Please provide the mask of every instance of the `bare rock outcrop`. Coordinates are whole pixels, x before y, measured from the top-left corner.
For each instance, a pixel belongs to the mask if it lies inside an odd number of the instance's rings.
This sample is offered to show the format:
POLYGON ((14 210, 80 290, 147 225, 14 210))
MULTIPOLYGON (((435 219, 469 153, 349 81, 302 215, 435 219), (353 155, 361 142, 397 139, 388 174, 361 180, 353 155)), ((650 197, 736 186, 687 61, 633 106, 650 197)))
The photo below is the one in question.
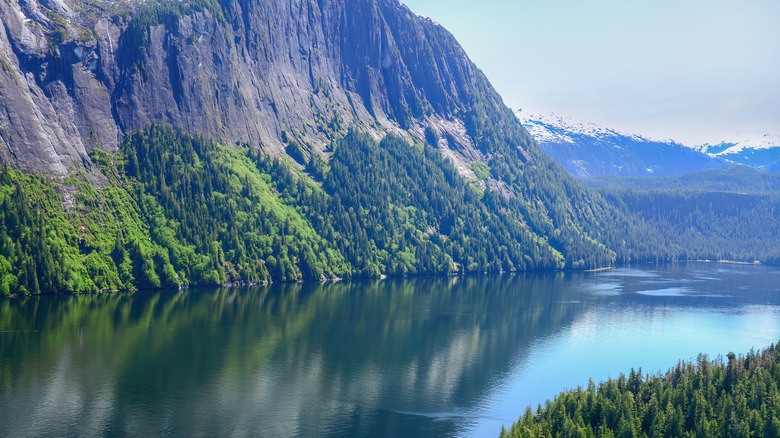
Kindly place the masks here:
POLYGON ((0 159, 28 171, 62 176, 90 166, 89 150, 97 146, 114 153, 124 135, 160 121, 189 132, 207 135, 227 144, 248 143, 274 153, 282 152, 285 139, 293 138, 308 145, 315 154, 351 126, 371 132, 396 132, 408 138, 417 138, 430 125, 448 142, 448 154, 469 177, 468 163, 491 153, 490 146, 483 143, 485 125, 511 125, 504 137, 517 144, 521 159, 528 159, 529 137, 452 36, 439 25, 410 11, 396 0, 294 0, 174 1, 129 3, 76 0, 10 0, 0 5, 0 159), (487 120, 488 114, 500 114, 501 120, 487 120))

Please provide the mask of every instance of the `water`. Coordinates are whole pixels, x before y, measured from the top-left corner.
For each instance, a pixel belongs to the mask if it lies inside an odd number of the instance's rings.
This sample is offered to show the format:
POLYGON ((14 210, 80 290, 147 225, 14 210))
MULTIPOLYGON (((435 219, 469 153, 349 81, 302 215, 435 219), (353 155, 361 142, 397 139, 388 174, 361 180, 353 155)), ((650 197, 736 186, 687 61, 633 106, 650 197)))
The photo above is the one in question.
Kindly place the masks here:
POLYGON ((509 426, 529 405, 535 406, 561 391, 639 368, 653 374, 702 353, 712 356, 763 348, 780 339, 780 272, 768 267, 691 263, 592 273, 548 273, 477 277, 403 279, 319 284, 102 295, 56 296, 0 300, 0 436, 130 435, 135 436, 496 436, 502 424, 509 426))

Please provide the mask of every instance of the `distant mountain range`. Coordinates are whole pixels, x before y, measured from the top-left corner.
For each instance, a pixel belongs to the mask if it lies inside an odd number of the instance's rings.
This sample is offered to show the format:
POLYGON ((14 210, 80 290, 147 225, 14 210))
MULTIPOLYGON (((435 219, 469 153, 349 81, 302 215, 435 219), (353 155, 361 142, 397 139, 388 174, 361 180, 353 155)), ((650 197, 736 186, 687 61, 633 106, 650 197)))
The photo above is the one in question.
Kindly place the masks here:
POLYGON ((705 169, 719 168, 739 164, 772 171, 780 171, 780 137, 767 135, 757 139, 744 137, 715 144, 706 144, 692 147, 672 140, 655 140, 636 134, 628 134, 594 124, 575 121, 568 117, 553 113, 541 115, 518 111, 517 114, 523 124, 544 150, 573 175, 580 177, 607 175, 636 176, 662 176, 677 175, 705 169))
POLYGON ((774 135, 766 134, 758 138, 746 136, 742 136, 715 144, 706 144, 694 147, 694 149, 712 156, 727 160, 730 162, 742 164, 757 168, 761 168, 775 172, 780 171, 780 136, 774 135))

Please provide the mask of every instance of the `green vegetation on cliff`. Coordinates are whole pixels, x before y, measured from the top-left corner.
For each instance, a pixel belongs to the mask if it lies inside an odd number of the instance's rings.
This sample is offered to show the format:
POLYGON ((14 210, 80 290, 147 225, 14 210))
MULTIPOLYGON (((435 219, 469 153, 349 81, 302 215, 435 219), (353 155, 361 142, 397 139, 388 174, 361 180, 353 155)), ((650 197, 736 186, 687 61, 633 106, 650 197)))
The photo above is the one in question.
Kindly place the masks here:
POLYGON ((128 137, 121 153, 114 157, 98 149, 93 152, 93 159, 102 169, 109 183, 97 188, 77 177, 59 181, 22 173, 4 166, 0 171, 0 252, 0 295, 125 289, 172 288, 189 285, 212 285, 233 282, 247 283, 277 280, 317 279, 349 274, 347 265, 293 208, 282 203, 272 191, 268 175, 260 173, 244 153, 198 137, 183 136, 169 128, 157 126, 128 137))
POLYGON ((352 132, 334 145, 335 150, 321 190, 304 178, 296 178, 280 161, 261 156, 257 157, 258 165, 273 176, 275 187, 308 218, 347 259, 357 275, 375 276, 385 273, 390 275, 537 269, 554 269, 563 266, 560 255, 533 236, 526 225, 495 207, 494 194, 490 192, 483 198, 481 193, 459 175, 455 169, 436 149, 429 147, 414 148, 397 137, 389 136, 379 143, 362 134, 352 132))
POLYGON ((609 380, 597 386, 591 381, 587 387, 561 393, 535 412, 529 407, 521 418, 508 430, 502 430, 501 437, 597 437, 633 436, 660 437, 672 436, 699 437, 722 436, 780 436, 780 387, 780 346, 771 346, 763 352, 751 352, 740 358, 729 352, 726 363, 721 358, 711 362, 706 356, 700 356, 695 363, 681 363, 663 375, 649 377, 633 370, 629 375, 609 380))
POLYGON ((705 258, 777 261, 775 242, 780 230, 771 218, 778 205, 775 195, 662 193, 605 191, 603 198, 565 175, 547 156, 531 156, 531 165, 516 157, 513 164, 474 162, 479 178, 467 181, 433 143, 412 145, 391 134, 379 142, 355 130, 331 144, 329 160, 290 139, 288 148, 300 151, 292 161, 288 155, 270 156, 252 147, 229 148, 204 137, 189 136, 161 124, 128 136, 116 156, 96 148, 90 157, 102 174, 97 184, 89 183, 85 171, 63 180, 21 173, 4 165, 0 174, 0 295, 131 289, 175 288, 180 286, 310 280, 348 277, 595 268, 621 262, 652 259, 705 258))
POLYGON ((133 194, 149 227, 152 238, 169 251, 173 264, 186 283, 199 284, 247 283, 277 280, 318 279, 350 274, 342 256, 331 247, 294 208, 284 203, 273 190, 270 176, 259 171, 244 151, 231 149, 199 137, 182 136, 167 127, 155 126, 148 130, 130 136, 123 147, 124 169, 128 181, 125 185, 133 194))
MULTIPOLYGON (((381 143, 354 131, 332 145, 332 157, 327 163, 314 153, 300 158, 308 175, 285 156, 271 157, 251 148, 228 148, 206 138, 182 134, 168 127, 157 125, 127 137, 120 152, 114 156, 95 148, 91 158, 104 176, 102 184, 91 185, 83 175, 60 180, 25 174, 4 166, 0 171, 0 244, 0 294, 26 294, 224 284, 308 280, 341 277, 574 268, 609 264, 615 256, 602 244, 570 228, 571 224, 558 225, 540 209, 530 206, 510 188, 504 193, 464 179, 433 145, 415 147, 390 134, 381 143), (592 254, 586 263, 579 254, 592 254)), ((568 200, 564 193, 557 200, 568 200)))
POLYGON ((97 184, 89 183, 85 171, 63 180, 22 173, 6 166, 0 173, 0 295, 128 289, 176 288, 181 286, 309 280, 348 277, 595 268, 632 260, 686 258, 750 258, 761 254, 771 261, 774 225, 751 241, 738 225, 748 219, 751 224, 764 223, 774 210, 774 200, 749 209, 739 194, 727 194, 736 213, 725 220, 705 207, 724 200, 700 196, 682 201, 668 195, 607 194, 607 199, 582 186, 533 148, 527 157, 514 157, 511 165, 492 158, 489 163, 474 162, 478 179, 466 180, 433 143, 412 145, 391 134, 379 142, 355 130, 330 145, 330 160, 290 139, 288 149, 298 151, 293 161, 288 155, 270 156, 252 147, 229 148, 204 137, 185 135, 167 126, 156 125, 128 136, 116 156, 96 148, 90 155, 101 175, 97 184), (716 221, 735 232, 705 239, 707 223, 716 221), (739 242, 753 242, 749 248, 739 242))
POLYGON ((171 287, 179 284, 165 249, 151 241, 147 227, 133 198, 126 190, 112 185, 98 189, 78 178, 70 178, 58 183, 41 176, 25 174, 4 166, 0 170, 0 286, 0 294, 35 294, 43 292, 109 290, 114 289, 171 287))

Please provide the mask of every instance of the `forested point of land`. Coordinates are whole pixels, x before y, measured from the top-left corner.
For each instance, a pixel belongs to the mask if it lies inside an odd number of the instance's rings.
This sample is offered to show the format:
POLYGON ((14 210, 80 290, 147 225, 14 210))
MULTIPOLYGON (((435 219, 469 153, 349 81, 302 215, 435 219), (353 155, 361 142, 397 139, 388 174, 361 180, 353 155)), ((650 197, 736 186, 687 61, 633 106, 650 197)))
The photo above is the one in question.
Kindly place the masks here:
POLYGON ((780 343, 759 352, 751 351, 742 357, 730 352, 726 358, 711 360, 702 354, 693 362, 681 362, 664 374, 655 376, 643 376, 641 369, 597 385, 590 381, 586 387, 563 392, 534 411, 529 406, 522 417, 507 430, 502 427, 501 437, 728 437, 780 437, 780 343))

